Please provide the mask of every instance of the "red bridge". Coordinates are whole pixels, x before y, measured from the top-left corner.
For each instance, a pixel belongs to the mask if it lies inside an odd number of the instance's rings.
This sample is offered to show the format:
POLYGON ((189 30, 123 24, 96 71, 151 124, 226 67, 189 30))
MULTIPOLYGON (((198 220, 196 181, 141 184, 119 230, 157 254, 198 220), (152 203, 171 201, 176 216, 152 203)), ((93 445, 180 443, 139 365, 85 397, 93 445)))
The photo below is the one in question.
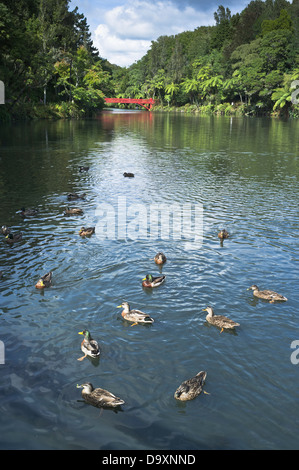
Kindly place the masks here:
POLYGON ((146 109, 150 111, 151 111, 152 106, 155 102, 155 100, 151 98, 149 99, 140 99, 120 98, 105 98, 105 102, 110 103, 122 103, 137 104, 144 107, 146 109), (150 106, 145 106, 148 105, 150 106))

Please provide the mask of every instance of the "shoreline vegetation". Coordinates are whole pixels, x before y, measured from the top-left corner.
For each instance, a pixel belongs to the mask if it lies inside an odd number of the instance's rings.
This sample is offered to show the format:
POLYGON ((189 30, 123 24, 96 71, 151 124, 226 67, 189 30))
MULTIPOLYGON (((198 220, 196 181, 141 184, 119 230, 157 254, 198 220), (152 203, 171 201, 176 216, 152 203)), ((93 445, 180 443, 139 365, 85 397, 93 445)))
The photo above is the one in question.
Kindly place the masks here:
MULTIPOLYGON (((192 114, 236 116, 258 116, 299 118, 299 0, 253 0, 239 13, 232 15, 229 9, 221 5, 214 14, 215 26, 203 26, 171 36, 160 36, 142 58, 127 68, 115 65, 100 57, 98 50, 94 47, 86 18, 76 8, 70 12, 68 0, 0 0, 0 79, 5 87, 5 104, 0 104, 0 122, 45 119, 80 119, 94 116, 106 107, 104 97, 134 98, 152 98, 156 100, 152 112, 180 112, 192 114)), ((123 110, 126 105, 117 105, 123 110)), ((136 109, 133 104, 129 109, 136 109)))

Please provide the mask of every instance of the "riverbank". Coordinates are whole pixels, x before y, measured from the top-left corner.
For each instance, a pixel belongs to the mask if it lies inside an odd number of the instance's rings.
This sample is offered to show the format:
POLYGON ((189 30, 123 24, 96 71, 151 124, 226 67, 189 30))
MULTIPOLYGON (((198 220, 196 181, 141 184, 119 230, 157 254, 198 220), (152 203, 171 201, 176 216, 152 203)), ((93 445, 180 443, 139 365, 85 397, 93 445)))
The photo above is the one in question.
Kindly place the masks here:
POLYGON ((266 110, 260 107, 238 102, 240 103, 231 103, 211 104, 199 106, 195 104, 187 104, 183 106, 171 106, 155 105, 151 111, 174 112, 192 114, 226 116, 250 116, 261 117, 259 116, 268 117, 299 118, 299 105, 291 107, 287 109, 266 110))
MULTIPOLYGON (((10 109, 10 104, 0 106, 0 122, 21 121, 47 119, 51 120, 66 119, 81 119, 94 116, 103 108, 95 110, 84 109, 73 102, 52 103, 44 105, 43 103, 31 103, 30 102, 20 104, 10 109)), ((222 103, 220 104, 210 104, 199 106, 195 104, 186 104, 183 106, 167 106, 159 104, 153 106, 152 112, 170 112, 201 115, 232 116, 242 117, 240 116, 291 118, 299 118, 299 105, 273 111, 265 110, 254 105, 250 105, 243 103, 222 103)), ((125 105, 119 105, 119 109, 126 109, 125 105)))
POLYGON ((95 110, 84 109, 76 104, 72 102, 51 103, 49 104, 27 102, 15 106, 11 109, 10 103, 0 106, 0 122, 20 121, 46 119, 52 120, 65 119, 79 119, 92 116, 95 112, 95 110))

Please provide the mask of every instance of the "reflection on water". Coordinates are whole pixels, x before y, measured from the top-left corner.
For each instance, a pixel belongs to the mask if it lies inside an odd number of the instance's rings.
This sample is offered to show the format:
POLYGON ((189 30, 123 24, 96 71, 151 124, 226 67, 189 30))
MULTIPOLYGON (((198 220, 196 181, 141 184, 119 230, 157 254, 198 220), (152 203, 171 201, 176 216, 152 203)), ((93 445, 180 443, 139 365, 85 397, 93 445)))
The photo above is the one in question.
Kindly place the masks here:
POLYGON ((298 125, 296 121, 170 115, 144 112, 108 112, 101 113, 97 120, 24 123, 2 126, 0 133, 0 223, 23 233, 23 240, 10 247, 0 239, 1 272, 0 339, 5 345, 5 364, 0 366, 1 449, 196 449, 297 448, 294 408, 298 388, 296 368, 290 361, 290 343, 296 339, 297 315, 295 308, 298 274, 298 125), (104 203, 116 208, 118 199, 123 197, 130 204, 203 204, 203 244, 198 248, 189 240, 137 238, 101 239, 95 234, 90 238, 81 238, 78 233, 82 226, 95 226, 98 222, 97 209, 104 203), (107 389, 126 400, 122 413, 102 412, 83 403, 76 384, 85 381, 107 389), (207 370, 205 390, 210 393, 183 404, 173 398, 177 385, 201 370, 207 370), (76 361, 81 353, 78 332, 88 328, 101 345, 102 353, 99 361, 76 361), (150 327, 123 322, 117 307, 124 300, 156 319, 150 327), (225 314, 241 324, 235 333, 222 332, 207 323, 202 309, 212 304, 216 314, 225 314), (245 289, 253 284, 280 292, 290 300, 283 304, 271 304, 256 299, 245 289), (141 283, 146 274, 166 274, 166 283, 153 290, 143 289, 141 283), (53 287, 40 292, 34 286, 38 279, 49 270, 53 270, 53 287), (22 219, 18 213, 22 206, 39 208, 39 216, 22 219), (159 250, 167 254, 167 262, 162 268, 155 265, 152 258, 159 250), (83 208, 84 215, 65 216, 63 211, 69 205, 83 208), (86 199, 70 203, 67 199, 68 192, 86 192, 86 199), (231 236, 221 244, 216 234, 225 227, 231 236), (134 172, 135 178, 123 178, 124 171, 134 172), (89 172, 79 172, 79 165, 90 166, 89 172))

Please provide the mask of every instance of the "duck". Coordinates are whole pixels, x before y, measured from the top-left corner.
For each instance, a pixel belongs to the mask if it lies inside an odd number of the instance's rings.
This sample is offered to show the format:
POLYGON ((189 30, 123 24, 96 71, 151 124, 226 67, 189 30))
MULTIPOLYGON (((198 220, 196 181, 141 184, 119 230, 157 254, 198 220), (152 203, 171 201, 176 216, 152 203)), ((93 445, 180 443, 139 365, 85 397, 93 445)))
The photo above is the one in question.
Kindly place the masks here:
POLYGON ((218 238, 222 239, 221 240, 229 238, 229 233, 224 229, 222 229, 218 234, 218 238))
POLYGON ((214 315, 214 311, 212 307, 208 306, 207 308, 203 309, 203 311, 207 311, 208 315, 206 316, 206 320, 211 324, 221 328, 221 333, 222 333, 224 329, 233 329, 238 326, 240 326, 240 324, 224 316, 220 315, 214 315))
POLYGON ((35 287, 39 289, 46 288, 46 287, 50 287, 52 283, 52 273, 51 271, 46 274, 42 276, 36 284, 35 287))
POLYGON ((83 215, 83 210, 81 208, 75 207, 71 208, 67 207, 64 212, 65 215, 83 215))
POLYGON ((79 170, 80 172, 87 171, 88 171, 90 167, 88 166, 79 166, 79 170))
POLYGON ((124 172, 123 175, 125 177, 129 177, 130 178, 134 177, 134 174, 129 172, 124 172))
POLYGON ((167 260, 167 259, 164 253, 160 252, 155 255, 154 260, 156 264, 160 265, 164 264, 167 260))
POLYGON ((287 301, 288 299, 284 296, 274 291, 270 290, 266 290, 260 291, 258 287, 259 286, 253 285, 246 290, 253 290, 253 294, 254 296, 262 299, 267 300, 271 303, 273 303, 276 301, 287 301))
POLYGON ((159 286, 165 281, 166 277, 165 275, 154 277, 150 274, 147 274, 145 278, 142 279, 142 286, 145 287, 153 288, 159 286))
POLYGON ((12 244, 16 242, 18 242, 22 240, 22 234, 23 233, 19 232, 14 234, 13 233, 9 233, 5 238, 5 241, 10 244, 12 244))
MULTIPOLYGON (((174 394, 175 398, 182 401, 186 401, 191 400, 198 396, 203 390, 203 388, 207 374, 207 371, 201 371, 191 378, 183 382, 177 389, 174 394)), ((208 392, 203 392, 206 393, 208 392)))
POLYGON ((79 194, 77 193, 69 193, 67 197, 68 200, 85 199, 86 195, 86 193, 79 194))
POLYGON ((80 232, 79 230, 79 234, 81 237, 90 236, 94 233, 95 233, 95 227, 88 227, 90 228, 81 227, 80 232))
POLYGON ((85 356, 78 358, 78 361, 82 361, 85 357, 89 356, 93 358, 98 358, 100 355, 100 349, 98 344, 97 341, 92 338, 90 333, 87 329, 77 333, 84 336, 84 338, 82 342, 81 343, 81 349, 85 356))
POLYGON ((149 315, 139 310, 133 309, 135 310, 130 310, 130 306, 128 302, 124 301, 121 305, 117 306, 117 308, 123 308, 123 310, 121 314, 124 319, 128 321, 133 322, 132 326, 138 324, 138 323, 145 324, 151 324, 155 321, 149 315))
POLYGON ((80 385, 77 384, 77 388, 82 388, 82 397, 85 401, 87 403, 93 406, 103 408, 115 408, 125 403, 121 398, 117 397, 112 393, 104 389, 100 388, 94 388, 90 382, 87 382, 80 385))
POLYGON ((5 236, 6 236, 11 233, 11 230, 8 226, 4 225, 1 228, 1 233, 5 236))
POLYGON ((28 217, 32 217, 38 214, 38 210, 36 209, 25 209, 25 207, 22 207, 20 211, 20 216, 24 218, 28 217))

